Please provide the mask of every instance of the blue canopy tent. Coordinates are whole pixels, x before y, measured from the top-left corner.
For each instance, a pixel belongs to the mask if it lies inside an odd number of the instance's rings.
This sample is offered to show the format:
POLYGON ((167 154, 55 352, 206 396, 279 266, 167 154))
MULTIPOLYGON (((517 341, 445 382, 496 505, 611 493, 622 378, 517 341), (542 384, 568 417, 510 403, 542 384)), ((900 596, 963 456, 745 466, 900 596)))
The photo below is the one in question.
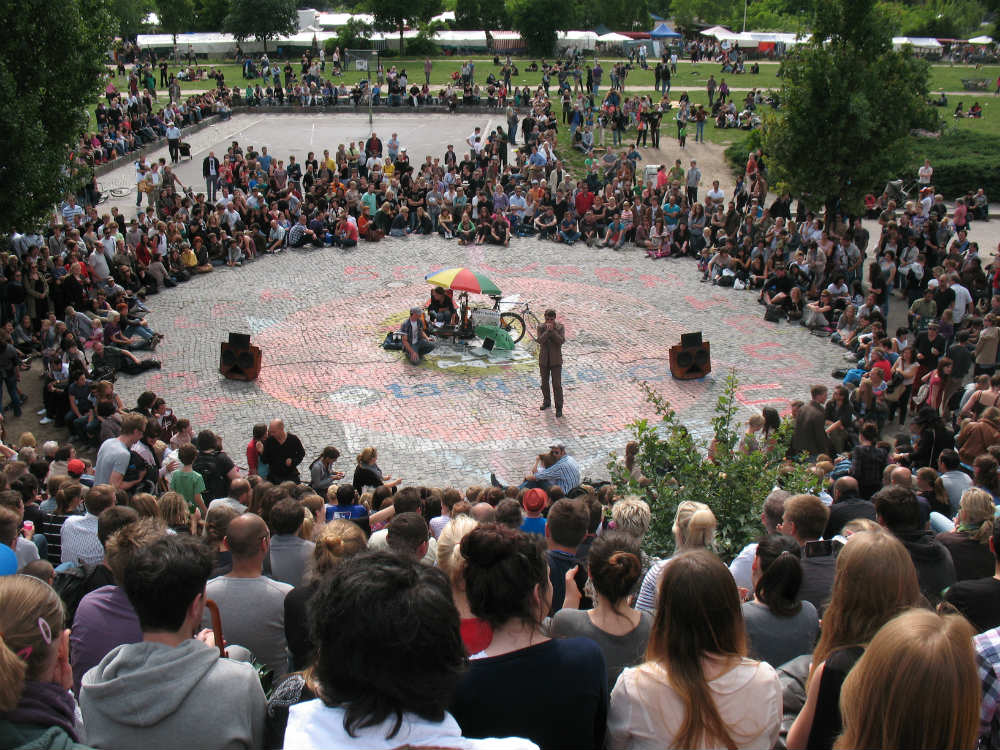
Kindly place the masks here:
POLYGON ((650 37, 654 39, 679 39, 683 35, 672 29, 665 23, 659 23, 650 33, 650 37))

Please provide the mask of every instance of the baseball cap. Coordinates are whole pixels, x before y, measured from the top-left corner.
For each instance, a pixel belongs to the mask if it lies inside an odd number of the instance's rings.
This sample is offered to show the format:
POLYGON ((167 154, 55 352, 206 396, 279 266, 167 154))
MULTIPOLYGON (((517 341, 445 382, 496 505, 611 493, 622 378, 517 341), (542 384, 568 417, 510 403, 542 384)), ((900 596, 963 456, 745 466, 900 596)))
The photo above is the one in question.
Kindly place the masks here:
POLYGON ((523 507, 530 512, 537 512, 542 510, 548 502, 548 496, 546 492, 539 488, 533 488, 526 491, 522 500, 523 507))
POLYGON ((86 467, 83 461, 79 459, 71 459, 67 464, 67 472, 71 475, 78 477, 84 473, 86 467))

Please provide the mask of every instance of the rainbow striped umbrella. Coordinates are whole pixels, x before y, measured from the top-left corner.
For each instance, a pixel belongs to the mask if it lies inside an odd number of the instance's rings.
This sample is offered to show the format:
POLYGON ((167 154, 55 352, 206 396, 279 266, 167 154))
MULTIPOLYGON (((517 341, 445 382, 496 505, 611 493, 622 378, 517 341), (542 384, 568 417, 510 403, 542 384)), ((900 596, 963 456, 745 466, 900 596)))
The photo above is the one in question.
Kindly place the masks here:
POLYGON ((487 295, 501 295, 501 290, 485 275, 463 267, 440 269, 425 276, 425 280, 431 284, 455 290, 487 295))

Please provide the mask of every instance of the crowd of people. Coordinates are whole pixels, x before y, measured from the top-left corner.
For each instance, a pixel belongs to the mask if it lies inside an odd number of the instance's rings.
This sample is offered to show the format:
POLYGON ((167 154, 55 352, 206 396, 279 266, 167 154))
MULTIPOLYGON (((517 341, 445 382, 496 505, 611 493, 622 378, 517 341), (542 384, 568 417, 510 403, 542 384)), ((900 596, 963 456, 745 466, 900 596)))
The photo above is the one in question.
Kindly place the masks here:
MULTIPOLYGON (((769 205, 765 155, 755 152, 731 196, 715 182, 704 194, 698 163, 664 165, 649 184, 641 178, 636 147, 587 164, 585 175, 569 175, 555 148, 558 119, 544 90, 490 133, 477 128, 461 146, 413 163, 396 133, 288 160, 237 142, 203 159, 204 193, 180 184, 168 163, 136 160, 136 218, 67 199, 46 234, 15 233, 4 269, 0 369, 15 415, 25 402, 17 378, 40 356, 45 380, 41 419, 66 426, 72 441, 37 444, 28 432, 0 449, 0 643, 0 740, 9 748, 177 746, 270 748, 435 746, 460 748, 859 747, 966 747, 999 743, 1000 527, 993 522, 1000 491, 999 273, 983 271, 962 204, 950 212, 928 192, 901 212, 884 197, 882 232, 866 272, 869 238, 860 222, 818 217, 783 194, 769 205), (243 472, 211 429, 199 429, 151 391, 127 407, 114 390, 115 377, 159 366, 132 353, 153 350, 162 337, 144 319, 154 295, 195 275, 305 245, 355 248, 359 242, 435 233, 461 242, 506 245, 513 234, 617 247, 634 242, 654 258, 692 257, 705 283, 759 290, 767 312, 796 320, 850 348, 851 365, 830 401, 822 384, 792 410, 791 453, 806 456, 822 488, 815 496, 776 489, 761 499, 761 535, 732 561, 719 559, 711 498, 676 507, 672 556, 654 559, 642 548, 656 500, 586 483, 564 445, 553 445, 518 486, 416 487, 382 470, 375 446, 361 450, 348 483, 335 445, 308 461, 301 440, 279 419, 252 427, 243 472), (884 325, 895 289, 909 300, 909 326, 888 337, 884 325), (884 440, 882 426, 915 410, 910 439, 884 440), (75 451, 88 444, 99 449, 92 463, 75 451)), ((750 420, 739 451, 772 451, 781 417, 769 409, 750 420)), ((631 445, 624 465, 638 486, 646 488, 631 445)), ((94 160, 119 156, 116 146, 91 145, 94 160)), ((132 105, 113 99, 120 116, 132 105)))
MULTIPOLYGON (((279 420, 256 427, 246 449, 250 472, 244 477, 212 431, 179 430, 167 441, 157 418, 133 410, 123 417, 121 433, 104 441, 92 466, 53 442, 35 450, 27 433, 0 477, 0 737, 11 748, 175 746, 293 748, 436 746, 460 748, 857 747, 967 747, 994 742, 998 726, 1000 526, 994 527, 994 500, 983 474, 965 476, 954 450, 940 451, 941 477, 913 476, 901 458, 871 484, 868 429, 848 472, 828 471, 819 496, 776 489, 761 501, 761 535, 728 564, 714 552, 717 520, 709 504, 685 500, 675 509, 673 555, 657 560, 642 550, 653 516, 647 499, 583 481, 575 460, 558 444, 539 457, 546 469, 513 486, 416 487, 385 474, 373 446, 359 453, 350 484, 331 445, 306 466, 300 440, 279 420), (940 506, 953 488, 959 492, 954 528, 934 534, 940 506), (168 471, 133 471, 150 450, 168 471)), ((624 466, 635 479, 635 450, 628 450, 624 466)), ((740 450, 772 450, 766 438, 740 450)))

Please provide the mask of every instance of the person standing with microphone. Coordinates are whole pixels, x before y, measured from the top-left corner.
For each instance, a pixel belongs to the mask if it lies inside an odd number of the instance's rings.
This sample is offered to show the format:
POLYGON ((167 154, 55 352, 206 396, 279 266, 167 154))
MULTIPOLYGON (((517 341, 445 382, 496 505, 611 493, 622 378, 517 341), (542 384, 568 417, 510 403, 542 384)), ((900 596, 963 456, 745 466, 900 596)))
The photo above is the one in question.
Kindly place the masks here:
POLYGON ((557 315, 555 310, 549 309, 544 312, 544 323, 538 326, 536 339, 539 346, 539 367, 543 400, 540 410, 544 411, 552 405, 550 394, 550 377, 552 394, 554 396, 555 416, 562 417, 563 401, 563 392, 561 378, 561 372, 563 360, 561 348, 565 340, 565 329, 563 324, 556 321, 557 315))

